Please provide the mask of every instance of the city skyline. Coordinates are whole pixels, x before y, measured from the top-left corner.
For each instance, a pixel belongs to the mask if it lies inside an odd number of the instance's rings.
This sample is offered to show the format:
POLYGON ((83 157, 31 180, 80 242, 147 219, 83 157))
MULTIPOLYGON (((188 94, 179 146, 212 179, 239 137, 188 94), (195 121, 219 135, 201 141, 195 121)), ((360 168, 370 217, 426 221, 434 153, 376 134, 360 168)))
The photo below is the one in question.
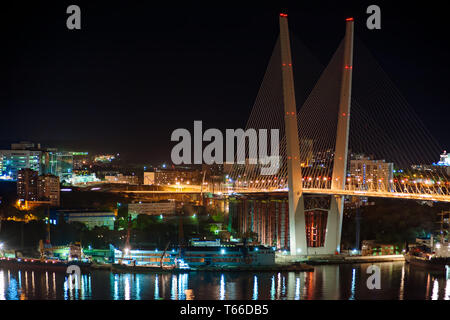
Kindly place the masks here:
MULTIPOLYGON (((12 32, 7 34, 6 40, 12 50, 2 53, 6 71, 6 93, 2 99, 6 106, 5 118, 14 118, 16 109, 33 116, 22 116, 20 120, 2 125, 0 144, 4 150, 12 142, 22 140, 40 141, 45 145, 97 152, 119 152, 130 161, 141 163, 160 163, 170 160, 170 132, 179 127, 185 127, 194 120, 203 120, 206 128, 244 128, 243 120, 249 115, 278 31, 276 25, 279 8, 254 8, 248 7, 215 9, 203 6, 191 8, 168 9, 139 5, 124 8, 119 19, 112 21, 108 17, 119 17, 119 8, 81 3, 83 19, 81 31, 69 31, 65 26, 65 6, 32 5, 30 11, 14 21, 6 18, 12 32), (24 21, 39 25, 35 30, 25 27, 24 21), (223 115, 217 119, 216 109, 224 110, 223 115), (167 28, 156 28, 162 24, 167 28)), ((445 75, 449 68, 447 43, 440 40, 440 35, 432 30, 445 27, 438 11, 428 16, 426 10, 434 9, 402 8, 402 15, 398 9, 383 3, 383 25, 381 30, 370 31, 365 26, 365 5, 306 5, 290 6, 289 11, 292 33, 306 45, 322 64, 326 65, 336 45, 336 39, 342 38, 344 29, 336 28, 346 16, 355 16, 355 33, 368 47, 433 135, 445 149, 450 144, 445 120, 448 113, 445 75), (419 17, 435 17, 425 24, 419 17), (427 38, 426 45, 411 38, 427 38), (313 25, 315 33, 303 32, 313 25), (410 35, 404 30, 415 30, 410 35)), ((10 13, 16 12, 17 8, 10 7, 10 13)))
POLYGON ((448 96, 449 44, 439 31, 446 31, 446 13, 441 6, 362 2, 295 2, 286 7, 244 3, 217 7, 218 3, 158 6, 140 2, 79 2, 16 4, 3 8, 0 21, 4 50, 0 50, 0 103, 3 107, 0 120, 0 300, 152 300, 168 316, 272 316, 280 312, 270 300, 450 300, 450 153, 448 96), (167 303, 159 300, 207 300, 198 305, 187 301, 167 303), (213 300, 244 300, 237 303, 213 300))

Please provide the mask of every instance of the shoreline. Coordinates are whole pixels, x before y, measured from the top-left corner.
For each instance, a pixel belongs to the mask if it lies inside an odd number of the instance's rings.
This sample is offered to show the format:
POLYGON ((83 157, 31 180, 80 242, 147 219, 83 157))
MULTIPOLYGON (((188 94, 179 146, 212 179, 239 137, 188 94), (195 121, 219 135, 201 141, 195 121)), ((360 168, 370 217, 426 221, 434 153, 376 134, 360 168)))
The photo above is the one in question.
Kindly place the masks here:
POLYGON ((369 263, 392 262, 404 262, 405 260, 404 255, 385 255, 381 256, 352 256, 336 257, 338 258, 332 257, 321 257, 309 259, 302 262, 309 265, 321 265, 344 264, 352 264, 369 263))

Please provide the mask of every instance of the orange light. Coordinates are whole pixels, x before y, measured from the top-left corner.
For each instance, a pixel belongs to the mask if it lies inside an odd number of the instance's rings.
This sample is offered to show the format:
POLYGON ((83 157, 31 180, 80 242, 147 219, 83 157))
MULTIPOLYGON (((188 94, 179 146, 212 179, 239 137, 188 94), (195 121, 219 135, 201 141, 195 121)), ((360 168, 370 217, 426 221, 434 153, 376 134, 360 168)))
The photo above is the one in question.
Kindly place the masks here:
POLYGON ((280 13, 280 17, 287 17, 287 14, 284 13, 280 13))
POLYGON ((348 18, 347 17, 346 21, 354 21, 354 18, 352 17, 348 18))

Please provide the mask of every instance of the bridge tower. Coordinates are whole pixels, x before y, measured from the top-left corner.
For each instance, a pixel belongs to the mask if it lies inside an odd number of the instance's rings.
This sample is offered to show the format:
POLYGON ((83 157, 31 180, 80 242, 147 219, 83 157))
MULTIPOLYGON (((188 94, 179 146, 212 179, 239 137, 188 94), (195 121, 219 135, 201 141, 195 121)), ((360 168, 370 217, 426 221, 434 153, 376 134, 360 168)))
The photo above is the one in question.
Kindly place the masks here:
MULTIPOLYGON (((352 82, 353 48, 353 44, 354 22, 353 17, 346 19, 346 31, 344 41, 344 48, 343 69, 339 104, 339 108, 337 129, 335 149, 333 171, 331 189, 344 190, 347 176, 347 167, 348 145, 350 118, 351 92, 352 82)), ((340 252, 340 247, 342 224, 344 205, 344 197, 335 195, 331 197, 330 211, 328 215, 327 228, 327 232, 325 240, 325 249, 326 253, 340 252)))
MULTIPOLYGON (((287 14, 282 13, 279 18, 280 22, 281 65, 282 73, 284 107, 287 151, 288 179, 290 249, 291 255, 306 255, 308 252, 305 217, 305 207, 302 183, 302 177, 300 161, 300 148, 298 134, 297 117, 291 53, 287 14)), ((332 181, 332 189, 345 190, 347 163, 351 94, 353 51, 353 39, 354 23, 353 18, 347 18, 346 23, 346 31, 344 41, 344 48, 343 71, 340 95, 338 121, 332 181)), ((314 253, 323 254, 333 254, 340 251, 340 246, 344 201, 343 196, 331 196, 330 206, 328 211, 324 247, 314 249, 314 253)))
POLYGON ((286 136, 287 152, 288 178, 289 227, 290 241, 290 249, 291 255, 303 255, 307 254, 307 248, 304 205, 302 179, 297 119, 297 108, 296 106, 292 62, 287 14, 281 13, 279 18, 280 26, 281 61, 284 111, 286 136))

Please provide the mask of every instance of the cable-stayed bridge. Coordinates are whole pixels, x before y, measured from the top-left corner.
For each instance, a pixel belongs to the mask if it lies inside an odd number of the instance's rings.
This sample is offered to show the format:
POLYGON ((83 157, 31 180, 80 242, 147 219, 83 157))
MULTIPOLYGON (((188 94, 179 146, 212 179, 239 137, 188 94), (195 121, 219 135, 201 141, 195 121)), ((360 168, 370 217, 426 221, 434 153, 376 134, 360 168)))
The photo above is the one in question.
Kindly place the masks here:
MULTIPOLYGON (((380 197, 450 202, 448 172, 432 164, 432 158, 439 155, 440 147, 430 135, 418 117, 413 113, 404 99, 364 46, 360 45, 355 52, 354 22, 351 17, 345 20, 345 36, 328 65, 322 72, 316 83, 310 88, 304 78, 313 63, 304 55, 298 60, 293 60, 287 14, 280 14, 280 34, 247 125, 246 129, 278 129, 282 132, 279 150, 280 169, 272 175, 260 175, 261 165, 254 159, 247 158, 246 164, 234 165, 231 174, 234 192, 250 193, 267 192, 288 192, 289 202, 289 231, 291 254, 307 254, 310 235, 306 223, 321 220, 325 241, 314 253, 327 254, 339 252, 344 203, 344 196, 380 197), (306 197, 326 197, 325 205, 305 206, 306 197), (300 78, 301 85, 295 85, 295 78, 300 78), (300 96, 301 101, 295 100, 300 96)), ((250 154, 256 154, 257 145, 244 143, 241 147, 250 154)))
MULTIPOLYGON (((259 91, 246 126, 246 130, 279 129, 278 157, 279 168, 271 174, 260 175, 263 165, 257 157, 247 157, 244 162, 231 164, 226 183, 212 189, 204 185, 198 190, 178 188, 178 192, 193 193, 205 192, 254 194, 261 193, 288 193, 289 202, 289 232, 290 252, 294 255, 308 254, 312 232, 321 233, 323 241, 314 248, 315 254, 332 254, 340 251, 341 231, 345 196, 393 198, 415 200, 450 202, 449 167, 434 164, 442 149, 368 50, 354 34, 354 19, 348 18, 345 22, 345 35, 327 66, 323 67, 298 40, 290 36, 287 14, 279 14, 280 32, 259 91)), ((258 155, 258 143, 244 143, 238 146, 245 155, 258 155)), ((165 191, 129 191, 137 193, 152 193, 165 191)))

